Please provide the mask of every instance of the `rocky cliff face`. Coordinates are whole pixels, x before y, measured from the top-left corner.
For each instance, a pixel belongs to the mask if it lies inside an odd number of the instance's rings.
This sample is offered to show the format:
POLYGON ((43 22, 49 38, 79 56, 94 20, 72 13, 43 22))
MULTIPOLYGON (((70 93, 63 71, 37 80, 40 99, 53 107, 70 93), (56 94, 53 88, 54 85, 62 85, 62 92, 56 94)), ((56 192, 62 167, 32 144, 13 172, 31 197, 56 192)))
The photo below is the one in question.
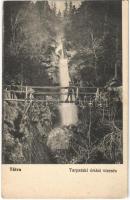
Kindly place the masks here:
MULTIPOLYGON (((51 162, 52 157, 49 149, 46 144, 48 136, 51 130, 55 125, 58 121, 58 109, 56 105, 51 106, 42 104, 38 105, 33 103, 29 105, 29 103, 25 102, 11 102, 5 101, 3 105, 4 116, 3 121, 3 163, 51 163, 52 161, 51 162), (28 106, 28 110, 27 112, 27 108, 28 106)), ((9 92, 6 92, 5 95, 6 98, 10 96, 9 92)), ((54 159, 53 162, 55 162, 54 159)))
MULTIPOLYGON (((71 163, 122 163, 122 131, 116 126, 114 122, 110 123, 107 116, 105 115, 103 120, 102 110, 98 108, 92 108, 91 113, 91 124, 90 121, 90 108, 85 106, 78 105, 78 115, 79 121, 75 125, 61 126, 60 119, 59 109, 58 105, 53 104, 47 105, 41 103, 17 102, 13 102, 5 101, 3 105, 4 113, 3 122, 3 163, 71 163), (91 139, 91 145, 89 144, 91 139)), ((5 94, 5 98, 10 97, 10 93, 7 91, 5 94)))

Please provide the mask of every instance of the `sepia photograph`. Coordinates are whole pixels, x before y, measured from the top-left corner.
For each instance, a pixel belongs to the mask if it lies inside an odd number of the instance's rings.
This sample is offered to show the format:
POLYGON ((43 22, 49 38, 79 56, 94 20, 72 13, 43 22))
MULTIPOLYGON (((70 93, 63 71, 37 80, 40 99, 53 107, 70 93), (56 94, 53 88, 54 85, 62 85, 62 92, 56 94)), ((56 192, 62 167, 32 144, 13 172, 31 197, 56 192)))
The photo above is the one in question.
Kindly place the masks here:
POLYGON ((123 127, 122 72, 122 0, 53 0, 37 1, 3 1, 3 46, 2 105, 2 111, 3 115, 2 124, 2 163, 5 164, 123 164, 123 127))

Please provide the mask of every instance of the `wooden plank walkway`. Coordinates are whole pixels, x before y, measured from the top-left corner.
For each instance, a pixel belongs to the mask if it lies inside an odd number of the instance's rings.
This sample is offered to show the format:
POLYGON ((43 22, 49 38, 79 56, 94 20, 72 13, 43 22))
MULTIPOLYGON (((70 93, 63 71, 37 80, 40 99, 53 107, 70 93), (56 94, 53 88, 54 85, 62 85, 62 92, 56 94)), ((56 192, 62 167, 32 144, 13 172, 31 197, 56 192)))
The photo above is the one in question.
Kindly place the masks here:
MULTIPOLYGON (((22 101, 20 102, 29 101, 35 101, 39 102, 56 101, 53 99, 54 100, 42 99, 38 99, 39 97, 43 95, 43 97, 52 96, 56 96, 54 97, 65 95, 67 99, 68 93, 68 89, 71 88, 73 92, 72 96, 74 97, 75 91, 78 98, 81 94, 81 96, 95 96, 98 88, 96 87, 78 87, 74 86, 70 87, 50 86, 27 86, 13 85, 14 86, 9 85, 5 85, 3 90, 5 93, 5 94, 9 92, 10 96, 9 98, 4 98, 4 101, 22 101), (77 89, 75 90, 72 89, 77 89)), ((60 103, 65 103, 65 101, 55 100, 57 101, 60 103)))

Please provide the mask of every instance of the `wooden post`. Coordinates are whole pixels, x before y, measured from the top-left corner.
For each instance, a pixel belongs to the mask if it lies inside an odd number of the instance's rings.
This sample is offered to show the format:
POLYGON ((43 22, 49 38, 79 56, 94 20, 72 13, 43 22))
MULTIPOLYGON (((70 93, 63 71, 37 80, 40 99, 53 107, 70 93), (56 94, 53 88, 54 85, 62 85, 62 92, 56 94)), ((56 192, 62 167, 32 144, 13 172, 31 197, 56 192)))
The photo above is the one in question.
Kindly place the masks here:
POLYGON ((28 96, 28 89, 26 85, 26 97, 25 97, 27 100, 28 96))
POLYGON ((104 108, 105 109, 103 104, 103 112, 102 121, 104 121, 104 116, 105 112, 104 108))
POLYGON ((30 135, 29 140, 29 163, 31 164, 32 150, 32 142, 31 129, 31 125, 29 124, 30 133, 29 137, 30 135))
POLYGON ((88 134, 89 132, 88 136, 89 142, 89 147, 90 149, 91 140, 90 136, 91 137, 90 133, 91 135, 91 105, 90 103, 90 107, 89 120, 89 129, 88 134))
POLYGON ((21 92, 23 88, 23 64, 21 67, 21 92))
POLYGON ((115 79, 117 79, 117 62, 115 65, 115 79))
POLYGON ((77 87, 77 96, 79 99, 79 87, 77 87))

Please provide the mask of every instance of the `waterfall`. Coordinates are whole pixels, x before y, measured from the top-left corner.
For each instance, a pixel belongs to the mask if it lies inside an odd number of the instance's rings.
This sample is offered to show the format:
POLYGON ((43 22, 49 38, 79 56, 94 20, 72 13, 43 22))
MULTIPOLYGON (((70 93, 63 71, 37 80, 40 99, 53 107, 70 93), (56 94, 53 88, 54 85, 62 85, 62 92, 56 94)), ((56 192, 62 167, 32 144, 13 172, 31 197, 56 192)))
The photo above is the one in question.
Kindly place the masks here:
MULTIPOLYGON (((68 59, 65 57, 63 49, 63 44, 61 39, 60 38, 59 43, 57 50, 56 50, 60 57, 59 60, 59 70, 60 82, 60 86, 63 87, 67 87, 69 86, 70 76, 69 78, 68 63, 68 59)), ((62 125, 65 125, 74 124, 78 121, 77 110, 77 106, 73 103, 62 103, 59 107, 62 121, 62 125)), ((67 95, 61 95, 61 100, 64 101, 67 97, 67 95)), ((62 92, 65 92, 67 93, 68 90, 65 89, 64 91, 62 89, 62 92)))

